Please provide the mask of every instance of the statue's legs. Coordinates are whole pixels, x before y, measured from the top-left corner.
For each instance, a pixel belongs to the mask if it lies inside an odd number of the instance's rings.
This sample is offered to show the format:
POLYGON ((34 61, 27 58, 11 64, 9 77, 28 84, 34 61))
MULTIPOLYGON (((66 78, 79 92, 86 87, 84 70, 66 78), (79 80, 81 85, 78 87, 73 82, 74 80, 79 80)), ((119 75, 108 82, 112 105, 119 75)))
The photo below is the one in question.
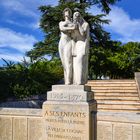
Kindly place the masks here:
POLYGON ((74 84, 81 85, 81 84, 85 84, 84 76, 85 72, 85 64, 83 63, 85 58, 85 56, 83 55, 78 54, 77 56, 73 58, 74 62, 74 84))
POLYGON ((68 84, 72 84, 72 79, 73 75, 72 71, 73 67, 72 69, 73 65, 72 54, 72 47, 71 42, 69 42, 64 46, 63 50, 63 54, 64 60, 63 59, 64 63, 64 66, 63 64, 64 68, 64 72, 65 80, 65 84, 70 85, 68 84))
POLYGON ((77 84, 76 80, 77 82, 76 77, 77 70, 76 67, 77 65, 76 60, 76 56, 73 56, 73 84, 77 85, 75 84, 77 84))
POLYGON ((66 72, 65 67, 64 54, 64 45, 60 43, 59 44, 59 53, 61 61, 63 66, 64 72, 64 79, 66 79, 66 72))
POLYGON ((88 55, 87 53, 84 57, 84 63, 85 65, 83 69, 84 69, 84 73, 83 80, 85 84, 88 82, 88 55))
POLYGON ((77 42, 75 48, 76 46, 76 52, 77 52, 75 57, 73 57, 73 65, 74 69, 73 67, 74 79, 73 77, 74 81, 74 84, 82 85, 87 83, 88 73, 88 54, 86 52, 86 47, 87 47, 85 43, 86 42, 80 41, 77 42))

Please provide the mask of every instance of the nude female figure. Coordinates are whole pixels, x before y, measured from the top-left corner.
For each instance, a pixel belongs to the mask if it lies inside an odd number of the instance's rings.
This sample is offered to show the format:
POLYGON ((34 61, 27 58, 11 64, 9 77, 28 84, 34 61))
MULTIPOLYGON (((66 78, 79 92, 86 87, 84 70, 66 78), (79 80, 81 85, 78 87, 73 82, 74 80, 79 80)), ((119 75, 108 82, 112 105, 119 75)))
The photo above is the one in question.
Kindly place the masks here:
POLYGON ((73 84, 73 66, 72 49, 72 40, 71 36, 72 32, 75 28, 75 26, 72 22, 71 18, 72 14, 72 12, 69 8, 65 8, 67 9, 64 9, 63 14, 65 20, 60 22, 59 24, 59 28, 61 32, 61 37, 59 43, 59 52, 62 63, 64 70, 64 75, 65 83, 66 85, 73 84))

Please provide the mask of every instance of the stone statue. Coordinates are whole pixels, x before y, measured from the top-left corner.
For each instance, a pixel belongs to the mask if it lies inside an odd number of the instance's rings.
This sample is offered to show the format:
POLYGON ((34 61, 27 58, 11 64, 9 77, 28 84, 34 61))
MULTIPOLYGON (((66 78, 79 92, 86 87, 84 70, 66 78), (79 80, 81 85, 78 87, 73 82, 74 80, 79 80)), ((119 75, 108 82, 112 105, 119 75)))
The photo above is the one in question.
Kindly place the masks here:
POLYGON ((89 24, 84 20, 79 12, 75 12, 73 15, 73 21, 75 25, 76 23, 77 28, 75 29, 73 34, 74 36, 73 38, 75 46, 74 44, 73 47, 73 53, 74 51, 73 60, 73 64, 74 84, 80 85, 81 84, 85 84, 87 83, 88 75, 88 61, 89 45, 89 24))
POLYGON ((61 37, 59 43, 59 52, 62 63, 64 70, 64 74, 65 84, 67 84, 68 85, 73 83, 72 80, 73 74, 73 70, 72 65, 73 67, 72 52, 72 44, 71 31, 75 30, 74 29, 73 24, 71 20, 72 12, 69 8, 66 8, 63 12, 63 14, 65 21, 61 21, 59 24, 59 26, 61 33, 61 37))
POLYGON ((72 14, 72 11, 68 8, 66 8, 63 12, 64 18, 65 20, 60 22, 59 25, 59 26, 61 33, 61 37, 59 43, 59 52, 62 63, 64 70, 64 74, 65 84, 67 85, 74 84, 79 85, 83 85, 87 83, 88 75, 88 61, 89 43, 89 27, 88 23, 84 20, 79 12, 75 12, 73 15, 73 22, 71 18, 72 14))

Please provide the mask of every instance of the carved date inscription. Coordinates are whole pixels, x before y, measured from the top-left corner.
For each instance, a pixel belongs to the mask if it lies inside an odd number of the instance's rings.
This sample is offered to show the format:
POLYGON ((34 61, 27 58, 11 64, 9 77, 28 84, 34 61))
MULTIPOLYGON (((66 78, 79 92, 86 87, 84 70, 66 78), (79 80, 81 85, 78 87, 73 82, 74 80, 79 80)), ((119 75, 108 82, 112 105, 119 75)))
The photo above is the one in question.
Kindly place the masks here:
POLYGON ((79 101, 84 99, 84 96, 80 95, 76 94, 78 95, 74 94, 70 94, 58 93, 52 92, 48 94, 48 99, 53 100, 62 100, 75 101, 79 101))

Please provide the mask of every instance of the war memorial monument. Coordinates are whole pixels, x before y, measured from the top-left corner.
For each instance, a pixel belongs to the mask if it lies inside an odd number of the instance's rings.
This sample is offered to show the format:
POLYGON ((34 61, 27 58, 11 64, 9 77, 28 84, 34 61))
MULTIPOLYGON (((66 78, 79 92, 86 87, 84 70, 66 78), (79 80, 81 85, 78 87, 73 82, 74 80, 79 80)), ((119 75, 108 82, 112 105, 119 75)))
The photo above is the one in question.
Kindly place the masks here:
POLYGON ((30 108, 26 107, 22 108, 7 108, 4 106, 0 106, 0 140, 140 140, 140 72, 135 73, 135 79, 103 80, 88 80, 88 61, 90 33, 89 25, 82 16, 78 10, 72 12, 70 8, 65 8, 62 15, 65 19, 59 23, 59 27, 61 34, 60 41, 59 39, 58 49, 63 67, 64 73, 64 84, 58 85, 52 85, 52 90, 47 93, 47 100, 41 104, 40 108, 30 108))
POLYGON ((72 12, 69 8, 65 8, 63 12, 64 20, 59 23, 59 28, 61 32, 61 37, 59 43, 59 50, 60 56, 64 70, 64 75, 65 85, 52 85, 52 91, 47 93, 47 101, 43 105, 43 114, 46 121, 47 136, 47 140, 57 140, 61 139, 68 140, 93 140, 93 124, 92 115, 93 111, 96 111, 96 104, 93 97, 93 93, 90 86, 84 86, 87 82, 88 74, 88 63, 89 41, 89 26, 87 22, 82 18, 81 14, 77 11, 73 13, 73 20, 72 17, 72 12))

